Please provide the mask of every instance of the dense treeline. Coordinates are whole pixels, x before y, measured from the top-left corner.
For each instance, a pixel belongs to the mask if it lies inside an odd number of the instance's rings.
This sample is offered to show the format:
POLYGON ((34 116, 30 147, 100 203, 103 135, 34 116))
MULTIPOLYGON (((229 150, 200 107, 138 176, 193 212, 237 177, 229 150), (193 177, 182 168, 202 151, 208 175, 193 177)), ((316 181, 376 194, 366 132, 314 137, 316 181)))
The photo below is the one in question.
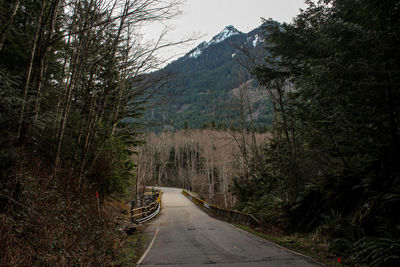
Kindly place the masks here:
POLYGON ((171 186, 188 189, 200 194, 206 199, 223 207, 233 207, 237 202, 235 197, 230 190, 233 185, 233 177, 243 177, 249 168, 248 155, 254 155, 254 148, 257 144, 264 143, 268 134, 252 134, 248 132, 243 134, 239 132, 229 131, 219 129, 205 129, 201 130, 187 129, 173 133, 165 132, 159 134, 151 133, 146 138, 146 144, 140 147, 137 160, 138 164, 138 177, 140 177, 142 184, 157 184, 163 186, 171 186))
POLYGON ((137 125, 124 123, 123 118, 139 116, 142 111, 142 102, 136 99, 157 81, 145 79, 140 75, 158 66, 153 52, 166 45, 161 39, 155 44, 141 44, 140 28, 146 23, 168 19, 175 15, 177 1, 139 0, 116 0, 112 1, 96 0, 16 0, 0 2, 0 103, 1 117, 0 162, 1 166, 0 181, 0 266, 73 265, 110 265, 114 257, 117 240, 107 213, 97 214, 95 191, 102 197, 124 190, 134 177, 134 165, 129 148, 137 145, 137 125))
POLYGON ((330 250, 355 262, 383 266, 398 266, 400 251, 400 169, 399 125, 400 119, 400 51, 398 46, 400 33, 400 2, 388 0, 374 1, 331 0, 318 2, 307 1, 308 7, 289 24, 280 25, 271 21, 267 25, 266 42, 270 44, 264 63, 255 67, 252 72, 268 92, 275 111, 275 118, 272 141, 265 146, 262 160, 253 159, 257 176, 249 181, 238 180, 236 186, 241 208, 257 214, 266 221, 275 222, 290 231, 312 233, 328 240, 330 250))

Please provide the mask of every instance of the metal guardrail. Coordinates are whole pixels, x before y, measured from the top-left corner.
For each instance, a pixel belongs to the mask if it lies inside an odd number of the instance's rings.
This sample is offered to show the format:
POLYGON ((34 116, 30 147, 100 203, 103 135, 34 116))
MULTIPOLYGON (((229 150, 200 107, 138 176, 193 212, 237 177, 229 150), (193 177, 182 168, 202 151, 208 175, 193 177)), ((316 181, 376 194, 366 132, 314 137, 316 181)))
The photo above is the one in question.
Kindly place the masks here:
POLYGON ((201 199, 196 196, 185 190, 182 190, 182 194, 186 196, 193 202, 202 209, 211 215, 212 215, 227 221, 246 225, 257 226, 260 224, 260 221, 254 216, 250 214, 244 213, 237 211, 221 208, 211 204, 201 199))
POLYGON ((154 217, 158 214, 161 208, 161 197, 162 191, 160 191, 156 193, 157 195, 158 193, 157 200, 144 207, 134 208, 136 209, 131 209, 131 218, 132 222, 137 223, 142 223, 148 221, 154 217))

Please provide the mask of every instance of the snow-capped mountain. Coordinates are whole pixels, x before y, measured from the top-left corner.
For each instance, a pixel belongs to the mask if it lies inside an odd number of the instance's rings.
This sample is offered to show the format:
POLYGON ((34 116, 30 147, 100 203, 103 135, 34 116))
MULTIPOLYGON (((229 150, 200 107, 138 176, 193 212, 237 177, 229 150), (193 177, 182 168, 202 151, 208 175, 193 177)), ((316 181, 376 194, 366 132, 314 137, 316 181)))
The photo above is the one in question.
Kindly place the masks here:
POLYGON ((193 58, 197 58, 202 52, 202 51, 208 47, 208 43, 204 41, 205 42, 200 43, 196 48, 192 50, 188 53, 187 54, 188 57, 193 58))
POLYGON ((255 49, 263 41, 260 37, 261 28, 257 28, 246 34, 237 30, 233 25, 229 25, 207 42, 203 42, 191 50, 182 57, 171 63, 166 69, 174 69, 179 64, 188 60, 195 60, 195 66, 210 63, 214 65, 215 61, 220 62, 228 60, 228 53, 232 61, 234 57, 238 55, 238 47, 245 47, 249 49, 255 49))
MULTIPOLYGON (((185 121, 192 127, 200 127, 204 124, 212 122, 219 123, 232 123, 229 121, 237 121, 237 115, 234 114, 232 107, 228 107, 226 103, 232 103, 232 90, 247 81, 243 81, 238 74, 238 69, 242 68, 238 62, 246 58, 240 49, 245 49, 253 53, 263 53, 263 40, 261 27, 255 29, 247 33, 241 32, 231 25, 229 25, 207 42, 202 42, 182 57, 172 62, 165 67, 163 71, 173 74, 174 78, 167 89, 168 95, 175 95, 174 102, 169 102, 169 105, 155 107, 149 114, 152 114, 150 119, 169 128, 182 128, 185 121)), ((262 122, 267 121, 264 113, 260 112, 259 117, 262 122)), ((263 109, 258 106, 255 108, 267 112, 267 108, 263 109)), ((251 79, 250 74, 246 74, 246 79, 251 79)), ((259 58, 264 58, 261 54, 259 58)))
POLYGON ((236 29, 236 28, 231 25, 229 25, 222 31, 217 35, 213 37, 211 41, 207 44, 209 45, 216 44, 221 42, 234 35, 237 35, 241 33, 241 32, 236 29))
POLYGON ((191 58, 196 58, 201 55, 202 52, 208 47, 219 43, 222 42, 232 36, 242 34, 241 32, 231 25, 229 25, 217 35, 212 38, 209 42, 205 42, 205 41, 201 43, 195 48, 185 55, 191 58))

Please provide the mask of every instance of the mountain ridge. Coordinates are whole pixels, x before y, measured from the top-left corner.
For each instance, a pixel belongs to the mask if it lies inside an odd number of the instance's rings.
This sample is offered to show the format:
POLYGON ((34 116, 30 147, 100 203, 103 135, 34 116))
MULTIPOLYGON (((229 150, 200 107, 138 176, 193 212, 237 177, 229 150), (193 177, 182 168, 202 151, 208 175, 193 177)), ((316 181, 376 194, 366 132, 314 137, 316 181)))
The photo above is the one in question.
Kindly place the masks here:
POLYGON ((197 58, 208 46, 219 43, 234 35, 240 34, 244 34, 243 33, 237 30, 234 26, 230 25, 228 25, 218 34, 216 35, 208 42, 203 41, 196 47, 190 51, 185 55, 191 58, 197 58))
MULTIPOLYGON (((212 37, 210 41, 202 42, 188 52, 183 56, 168 64, 161 72, 174 75, 164 92, 168 96, 175 95, 174 99, 169 101, 167 105, 154 105, 145 117, 145 121, 158 131, 165 129, 181 129, 185 127, 201 128, 211 124, 223 127, 237 127, 240 115, 236 109, 237 97, 231 91, 250 81, 251 75, 238 62, 245 59, 241 49, 246 49, 252 52, 256 50, 263 51, 263 42, 261 26, 247 33, 240 32, 233 25, 228 25, 220 32, 212 37), (239 72, 243 74, 241 79, 239 72)), ((267 105, 266 98, 254 102, 254 110, 262 110, 257 119, 256 123, 265 127, 271 120, 269 107, 259 108, 262 104, 267 105)), ((258 90, 256 82, 251 81, 251 90, 258 90)))

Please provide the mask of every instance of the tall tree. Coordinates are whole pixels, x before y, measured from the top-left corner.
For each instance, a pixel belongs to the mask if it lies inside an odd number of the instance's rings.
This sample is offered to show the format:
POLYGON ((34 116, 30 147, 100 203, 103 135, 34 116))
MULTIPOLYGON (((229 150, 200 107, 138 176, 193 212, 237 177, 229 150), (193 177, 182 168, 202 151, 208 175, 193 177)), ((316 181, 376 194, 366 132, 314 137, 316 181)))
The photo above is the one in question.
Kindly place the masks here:
MULTIPOLYGON (((311 231, 321 225, 328 224, 327 218, 334 212, 336 219, 346 221, 340 227, 340 232, 334 238, 346 238, 355 245, 359 252, 357 260, 372 264, 393 265, 398 262, 395 257, 400 235, 396 228, 400 223, 393 213, 399 209, 400 181, 399 113, 400 85, 398 76, 394 75, 400 68, 400 55, 397 47, 399 32, 399 1, 365 1, 332 0, 315 2, 307 1, 308 7, 289 24, 279 24, 268 20, 265 25, 267 46, 265 61, 254 68, 253 73, 266 88, 275 107, 275 135, 265 152, 268 167, 261 180, 262 184, 271 184, 271 180, 281 181, 275 189, 262 195, 284 195, 291 185, 298 187, 288 202, 286 213, 287 226, 298 231, 311 231), (351 222, 359 228, 358 232, 346 237, 344 233, 351 231, 344 225, 351 222), (365 256, 378 247, 380 252, 365 256)), ((251 190, 260 179, 248 182, 247 188, 251 190)), ((245 196, 246 188, 242 187, 243 201, 249 200, 245 196)))

